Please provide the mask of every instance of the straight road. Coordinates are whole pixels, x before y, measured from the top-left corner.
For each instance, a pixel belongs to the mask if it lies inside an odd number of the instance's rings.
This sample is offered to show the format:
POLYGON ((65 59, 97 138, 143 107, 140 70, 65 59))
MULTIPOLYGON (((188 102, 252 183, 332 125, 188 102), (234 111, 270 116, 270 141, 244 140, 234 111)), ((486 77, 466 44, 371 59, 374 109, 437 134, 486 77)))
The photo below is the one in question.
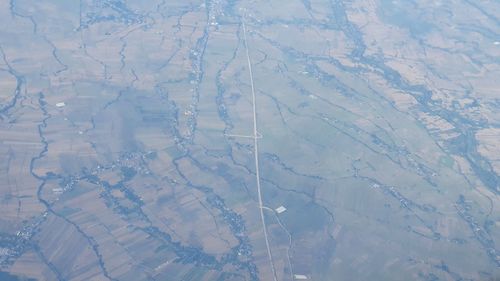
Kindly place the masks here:
POLYGON ((252 94, 253 110, 253 125, 254 151, 255 161, 256 181, 257 187, 259 208, 260 214, 264 235, 269 260, 273 275, 274 281, 277 281, 277 277, 272 255, 270 247, 264 215, 261 188, 260 181, 258 144, 258 140, 259 136, 257 128, 257 110, 255 89, 254 84, 252 67, 250 58, 248 45, 246 33, 246 27, 244 21, 242 21, 243 34, 249 71, 251 90, 252 94))

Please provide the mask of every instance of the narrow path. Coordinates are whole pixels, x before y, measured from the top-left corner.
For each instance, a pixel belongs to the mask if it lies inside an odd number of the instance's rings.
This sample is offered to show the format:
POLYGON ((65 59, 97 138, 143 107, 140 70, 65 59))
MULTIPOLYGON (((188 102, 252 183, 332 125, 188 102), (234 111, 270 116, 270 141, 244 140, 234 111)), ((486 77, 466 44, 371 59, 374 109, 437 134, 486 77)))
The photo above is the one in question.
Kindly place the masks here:
POLYGON ((270 247, 264 215, 262 198, 260 181, 258 149, 258 140, 259 136, 257 128, 257 117, 256 100, 256 96, 255 92, 252 68, 250 59, 246 33, 246 27, 244 22, 242 21, 243 34, 248 66, 249 70, 250 82, 252 95, 253 111, 253 131, 254 145, 255 167, 256 180, 258 196, 260 214, 264 235, 269 260, 273 275, 274 281, 277 281, 277 277, 272 255, 270 247))

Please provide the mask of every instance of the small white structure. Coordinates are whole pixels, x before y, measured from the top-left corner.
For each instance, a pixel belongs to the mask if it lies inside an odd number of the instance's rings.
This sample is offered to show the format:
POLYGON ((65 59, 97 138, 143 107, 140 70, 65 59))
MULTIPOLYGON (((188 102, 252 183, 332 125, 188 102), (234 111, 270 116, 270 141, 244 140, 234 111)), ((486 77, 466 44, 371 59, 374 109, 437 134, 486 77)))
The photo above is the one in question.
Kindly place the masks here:
POLYGON ((296 274, 294 276, 295 280, 306 280, 308 279, 306 275, 302 275, 296 274))
POLYGON ((280 214, 286 211, 287 209, 283 206, 281 206, 275 209, 275 211, 279 214, 280 214))
POLYGON ((58 102, 60 103, 56 103, 56 107, 62 108, 63 107, 66 105, 64 102, 58 102))
POLYGON ((59 194, 63 193, 64 189, 63 191, 63 188, 53 188, 52 190, 55 194, 59 194))
POLYGON ((500 41, 496 41, 495 40, 494 45, 500 45, 500 41))

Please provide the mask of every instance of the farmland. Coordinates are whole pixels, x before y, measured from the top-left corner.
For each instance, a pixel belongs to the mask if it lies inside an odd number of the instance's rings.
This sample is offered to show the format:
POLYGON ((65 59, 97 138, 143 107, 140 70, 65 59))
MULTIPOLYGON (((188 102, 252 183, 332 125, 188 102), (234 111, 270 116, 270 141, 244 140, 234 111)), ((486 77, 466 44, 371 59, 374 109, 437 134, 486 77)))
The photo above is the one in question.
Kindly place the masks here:
POLYGON ((0 3, 0 275, 18 280, 295 280, 496 280, 500 275, 500 83, 499 3, 491 1, 397 1, 375 0, 337 1, 310 0, 268 1, 196 0, 174 1, 46 1, 14 0, 0 3))

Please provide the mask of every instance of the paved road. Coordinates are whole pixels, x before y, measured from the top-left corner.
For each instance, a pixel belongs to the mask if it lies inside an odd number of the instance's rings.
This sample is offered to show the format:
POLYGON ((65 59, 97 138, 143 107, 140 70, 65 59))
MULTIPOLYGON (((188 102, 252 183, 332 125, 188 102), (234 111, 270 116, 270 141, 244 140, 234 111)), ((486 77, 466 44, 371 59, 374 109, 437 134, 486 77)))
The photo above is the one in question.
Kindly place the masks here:
POLYGON ((249 71, 252 96, 253 106, 253 119, 254 127, 253 125, 254 148, 255 164, 256 178, 258 197, 259 204, 259 208, 263 229, 267 250, 269 260, 270 264, 273 274, 274 281, 277 281, 276 271, 274 265, 272 254, 270 248, 266 225, 263 211, 263 207, 260 180, 258 150, 258 140, 259 136, 257 128, 257 120, 256 97, 253 76, 252 68, 250 59, 246 33, 246 27, 244 22, 242 22, 243 34, 246 53, 249 71))

